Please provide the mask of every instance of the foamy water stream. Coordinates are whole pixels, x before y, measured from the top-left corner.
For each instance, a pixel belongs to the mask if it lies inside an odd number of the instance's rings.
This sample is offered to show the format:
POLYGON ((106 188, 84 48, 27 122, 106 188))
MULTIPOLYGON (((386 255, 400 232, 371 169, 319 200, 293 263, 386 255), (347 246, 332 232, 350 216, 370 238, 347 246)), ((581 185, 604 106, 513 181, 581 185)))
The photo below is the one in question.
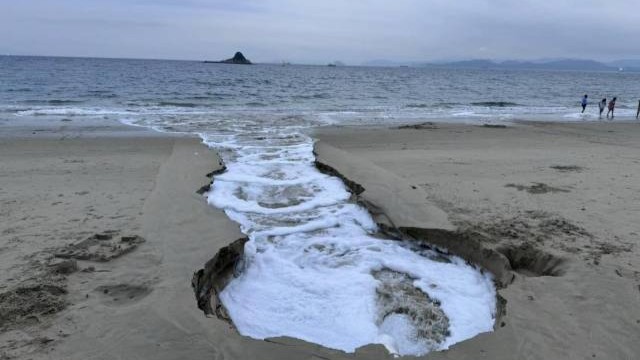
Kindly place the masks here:
POLYGON ((200 132, 206 144, 220 150, 228 171, 215 177, 207 199, 210 204, 224 210, 229 217, 241 225, 241 230, 249 236, 241 275, 229 283, 220 296, 239 332, 257 339, 282 336, 289 336, 350 352, 361 346, 378 343, 385 345, 391 353, 421 355, 433 350, 439 350, 493 328, 495 312, 495 290, 491 278, 456 257, 444 257, 436 252, 403 242, 376 236, 376 225, 366 210, 350 201, 351 195, 339 179, 319 172, 314 165, 313 141, 295 126, 275 126, 271 128, 262 123, 232 132, 200 132))

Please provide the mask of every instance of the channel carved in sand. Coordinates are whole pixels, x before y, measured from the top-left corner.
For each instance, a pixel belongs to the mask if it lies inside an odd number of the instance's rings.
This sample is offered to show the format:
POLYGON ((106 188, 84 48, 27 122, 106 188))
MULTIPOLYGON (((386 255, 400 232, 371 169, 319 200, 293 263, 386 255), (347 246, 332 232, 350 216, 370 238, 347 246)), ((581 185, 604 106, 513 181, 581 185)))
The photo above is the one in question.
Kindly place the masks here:
MULTIPOLYGON (((414 285, 414 278, 405 273, 384 268, 371 274, 380 283, 376 290, 376 303, 378 314, 377 324, 382 328, 389 322, 400 317, 411 322, 416 331, 411 336, 430 350, 437 350, 450 334, 449 319, 442 309, 439 301, 435 300, 414 285)), ((219 295, 232 280, 240 275, 243 265, 244 246, 248 239, 243 237, 220 249, 216 255, 201 269, 194 273, 192 284, 199 308, 207 315, 212 315, 233 325, 232 320, 220 299, 219 295)), ((373 204, 358 196, 366 190, 362 185, 347 178, 331 167, 316 160, 315 165, 322 172, 340 178, 345 183, 352 194, 352 200, 367 208, 377 221, 381 232, 381 236, 398 240, 417 239, 409 234, 418 235, 415 231, 396 228, 389 218, 373 204)), ((498 317, 506 312, 504 299, 498 298, 496 316, 498 317)), ((503 255, 498 252, 491 252, 491 255, 504 259, 503 255)), ((505 259, 504 269, 509 270, 509 261, 505 259)), ((418 236, 418 242, 423 244, 424 236, 418 236)), ((455 236, 452 232, 448 236, 455 236)))
MULTIPOLYGON (((428 243, 413 238, 402 232, 402 226, 422 225, 439 230, 454 230, 443 210, 417 200, 415 191, 398 190, 403 185, 387 174, 348 158, 334 169, 330 159, 343 159, 342 154, 318 154, 311 139, 303 135, 273 135, 267 143, 252 134, 221 142, 220 150, 229 162, 227 172, 215 176, 210 186, 201 189, 209 204, 222 210, 239 225, 248 238, 239 240, 223 248, 193 276, 192 283, 199 309, 233 325, 240 334, 256 339, 267 339, 282 336, 301 339, 334 349, 351 352, 370 344, 383 344, 392 355, 423 355, 431 351, 447 349, 453 344, 493 329, 496 317, 496 291, 490 273, 483 273, 460 257, 447 255, 428 243), (356 168, 355 178, 351 178, 350 166, 356 168), (388 193, 400 195, 386 201, 388 193), (372 181, 360 182, 361 176, 372 181)), ((205 135, 205 143, 218 147, 219 139, 211 140, 205 135)))

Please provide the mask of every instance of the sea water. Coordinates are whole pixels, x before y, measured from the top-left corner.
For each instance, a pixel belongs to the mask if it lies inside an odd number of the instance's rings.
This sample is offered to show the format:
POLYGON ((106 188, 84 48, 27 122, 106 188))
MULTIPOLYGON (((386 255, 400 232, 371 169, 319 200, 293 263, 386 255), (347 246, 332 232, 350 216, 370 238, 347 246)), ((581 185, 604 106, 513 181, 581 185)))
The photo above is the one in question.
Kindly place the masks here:
POLYGON ((176 61, 124 60, 23 57, 0 57, 0 125, 5 126, 31 121, 60 125, 61 121, 92 124, 114 120, 164 131, 199 134, 205 143, 219 151, 226 163, 228 171, 215 177, 207 199, 211 205, 223 209, 248 236, 240 275, 219 295, 241 334, 259 339, 278 336, 290 336, 349 352, 368 344, 384 344, 392 353, 416 355, 447 348, 455 343, 493 329, 495 317, 495 290, 490 275, 456 258, 408 243, 380 236, 368 211, 354 203, 341 180, 319 172, 314 165, 313 140, 306 135, 313 127, 335 124, 394 125, 428 120, 476 123, 522 119, 588 121, 597 119, 595 105, 580 115, 578 101, 584 92, 594 98, 619 96, 617 117, 623 121, 632 119, 640 92, 640 74, 575 72, 468 70, 255 65, 242 66, 176 61))
POLYGON ((200 120, 216 126, 232 118, 239 119, 260 114, 302 117, 326 124, 384 124, 442 120, 474 123, 486 121, 507 120, 587 121, 598 119, 597 102, 603 98, 618 98, 616 113, 619 120, 634 120, 640 93, 640 73, 503 70, 484 70, 405 67, 372 68, 368 67, 286 66, 275 65, 229 66, 188 61, 132 60, 75 58, 0 56, 0 119, 16 121, 34 116, 56 120, 66 117, 120 118, 169 126, 174 122, 200 120), (591 102, 585 114, 581 114, 580 99, 587 93, 591 102))

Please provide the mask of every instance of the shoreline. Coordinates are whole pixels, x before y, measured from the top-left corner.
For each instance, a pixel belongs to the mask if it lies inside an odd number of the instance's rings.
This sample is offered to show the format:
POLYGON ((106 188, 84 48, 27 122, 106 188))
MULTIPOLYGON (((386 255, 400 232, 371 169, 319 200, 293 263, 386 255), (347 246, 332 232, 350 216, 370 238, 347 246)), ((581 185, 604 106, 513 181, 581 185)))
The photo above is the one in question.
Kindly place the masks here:
MULTIPOLYGON (((104 358, 154 355, 158 358, 209 356, 216 353, 233 358, 299 356, 321 355, 327 358, 388 358, 386 351, 379 345, 365 346, 353 354, 327 349, 295 339, 283 338, 260 341, 242 337, 222 321, 207 319, 197 307, 191 287, 191 275, 215 255, 217 250, 244 236, 222 212, 206 204, 206 200, 195 193, 206 180, 205 174, 216 169, 216 155, 193 137, 142 130, 136 133, 155 138, 163 152, 156 175, 146 175, 155 182, 142 207, 142 215, 137 215, 138 230, 147 241, 136 250, 109 264, 109 272, 90 274, 101 278, 82 285, 76 278, 87 275, 81 272, 69 275, 71 307, 46 321, 45 331, 24 329, 11 333, 9 339, 27 352, 17 355, 18 359, 35 349, 29 356, 37 358, 61 357, 81 359, 91 354, 104 358), (116 306, 93 294, 101 286, 116 286, 110 276, 119 273, 132 282, 129 286, 108 288, 112 293, 120 291, 141 299, 116 306), (153 277, 150 270, 126 263, 135 258, 149 265, 149 269, 165 269, 153 277), (174 241, 194 237, 198 238, 178 248, 174 241), (149 353, 149 341, 157 343, 161 351, 149 353), (120 347, 108 356, 101 351, 111 351, 115 343, 120 347), (102 338, 100 344, 91 339, 96 336, 102 338), (150 281, 132 281, 146 276, 150 281), (118 331, 130 337, 124 340, 118 331), (211 249, 206 254, 199 247, 211 249), (61 329, 64 336, 54 334, 61 329), (163 343, 173 344, 170 350, 163 343), (84 335, 78 329, 87 329, 84 335)), ((496 330, 454 345, 449 351, 430 353, 428 359, 467 359, 482 355, 508 359, 518 354, 543 358, 575 355, 575 351, 612 357, 638 353, 637 345, 626 342, 635 329, 632 314, 619 314, 608 321, 598 318, 593 332, 613 331, 618 338, 609 344, 601 342, 587 343, 584 332, 585 316, 593 315, 597 307, 604 304, 604 291, 615 292, 625 301, 637 299, 639 290, 627 288, 634 277, 632 264, 638 264, 637 249, 622 250, 615 248, 602 249, 597 265, 573 258, 550 270, 544 267, 549 261, 519 267, 515 265, 515 280, 499 291, 507 300, 504 324, 496 323, 496 330), (572 310, 574 304, 577 311, 569 317, 563 311, 572 310), (563 334, 552 341, 545 334, 563 334), (591 287, 599 287, 594 300, 591 287), (567 286, 566 281, 576 282, 579 286, 567 286), (567 334, 577 329, 581 331, 576 335, 567 334), (560 307, 558 301, 569 302, 560 307), (621 322, 621 315, 630 319, 621 322)), ((435 129, 346 128, 321 128, 314 131, 320 140, 346 152, 369 178, 342 173, 345 178, 359 184, 387 179, 376 175, 367 164, 372 164, 404 180, 402 184, 416 185, 435 204, 449 215, 458 229, 482 245, 496 249, 505 244, 487 240, 510 228, 506 217, 504 227, 497 227, 485 217, 479 215, 473 225, 475 207, 464 209, 466 194, 453 196, 458 202, 452 206, 433 195, 441 192, 443 197, 454 194, 439 183, 426 187, 418 183, 430 175, 415 169, 416 161, 443 168, 443 155, 448 151, 451 158, 453 149, 438 149, 438 144, 428 141, 450 141, 458 145, 469 139, 480 145, 504 131, 516 131, 516 137, 549 136, 552 145, 560 137, 577 137, 594 146, 630 146, 635 149, 634 136, 625 126, 577 131, 571 122, 563 125, 527 124, 506 128, 484 128, 480 126, 436 123, 435 129), (448 132, 433 138, 425 135, 436 132, 448 132), (435 151, 435 157, 426 157, 428 151, 435 151)), ((29 142, 28 138, 48 137, 71 141, 87 141, 74 152, 65 153, 72 161, 84 156, 82 149, 91 149, 88 139, 100 141, 101 136, 89 128, 76 133, 74 140, 62 131, 38 132, 13 140, 0 137, 0 146, 8 146, 6 142, 29 142)), ((522 255, 543 257, 551 253, 553 260, 573 255, 559 254, 556 248, 542 247, 542 256, 513 242, 499 251, 512 266, 522 255)), ((388 217, 395 226, 416 207, 401 201, 393 208, 379 213, 379 217, 388 217)), ((478 161, 472 145, 453 154, 455 166, 470 166, 462 163, 478 161)), ((374 194, 373 203, 386 203, 390 190, 369 188, 374 194)), ((570 236, 581 237, 579 229, 563 225, 565 217, 546 219, 560 221, 560 231, 569 230, 570 236)), ((524 186, 524 191, 505 189, 535 198, 527 184, 516 184, 524 186)), ((456 175, 445 166, 443 177, 455 178, 461 176, 461 171, 456 175)), ((322 152, 326 162, 335 162, 338 156, 322 152)), ((0 335, 0 354, 5 350, 6 333, 0 335)), ((25 148, 36 152, 38 141, 53 141, 41 138, 25 148)), ((603 244, 602 236, 589 229, 588 233, 603 244)), ((101 150, 109 157, 116 145, 101 150)), ((60 154, 48 153, 49 162, 59 158, 60 154)), ((145 145, 126 156, 135 158, 145 145)), ((514 231, 521 235, 530 234, 517 227, 514 231)), ((14 154, 18 161, 24 161, 24 154, 14 154)), ((521 216, 513 219, 512 224, 520 225, 521 216)), ((543 188, 553 194, 567 194, 543 188)), ((501 144, 509 150, 514 144, 501 144)), ((619 305, 607 304, 608 310, 619 305)))

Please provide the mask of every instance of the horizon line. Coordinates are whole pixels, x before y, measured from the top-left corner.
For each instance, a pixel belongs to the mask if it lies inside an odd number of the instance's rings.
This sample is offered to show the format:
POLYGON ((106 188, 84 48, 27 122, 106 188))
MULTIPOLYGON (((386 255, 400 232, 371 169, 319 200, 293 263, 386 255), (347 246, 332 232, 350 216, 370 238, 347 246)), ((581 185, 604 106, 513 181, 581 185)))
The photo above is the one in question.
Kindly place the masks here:
MULTIPOLYGON (((550 62, 567 60, 578 61, 591 61, 607 65, 610 63, 618 61, 640 61, 640 58, 619 58, 611 60, 598 60, 590 58, 557 57, 559 58, 529 58, 525 59, 505 58, 476 58, 425 60, 401 60, 379 59, 364 60, 359 63, 355 64, 346 63, 340 60, 336 60, 327 62, 301 62, 289 61, 285 59, 281 60, 266 61, 262 62, 258 61, 252 63, 257 65, 261 64, 266 65, 279 65, 283 63, 290 65, 325 66, 338 62, 342 63, 342 67, 346 66, 379 67, 393 67, 401 65, 440 65, 444 63, 451 63, 471 61, 489 61, 498 63, 510 61, 525 62, 550 62), (373 63, 375 62, 388 62, 388 65, 370 65, 367 63, 373 63)), ((54 58, 91 59, 124 60, 168 61, 200 62, 211 61, 217 61, 206 59, 187 59, 165 58, 143 57, 92 56, 72 55, 55 55, 33 54, 17 54, 5 53, 0 56, 13 57, 31 57, 54 58)))

